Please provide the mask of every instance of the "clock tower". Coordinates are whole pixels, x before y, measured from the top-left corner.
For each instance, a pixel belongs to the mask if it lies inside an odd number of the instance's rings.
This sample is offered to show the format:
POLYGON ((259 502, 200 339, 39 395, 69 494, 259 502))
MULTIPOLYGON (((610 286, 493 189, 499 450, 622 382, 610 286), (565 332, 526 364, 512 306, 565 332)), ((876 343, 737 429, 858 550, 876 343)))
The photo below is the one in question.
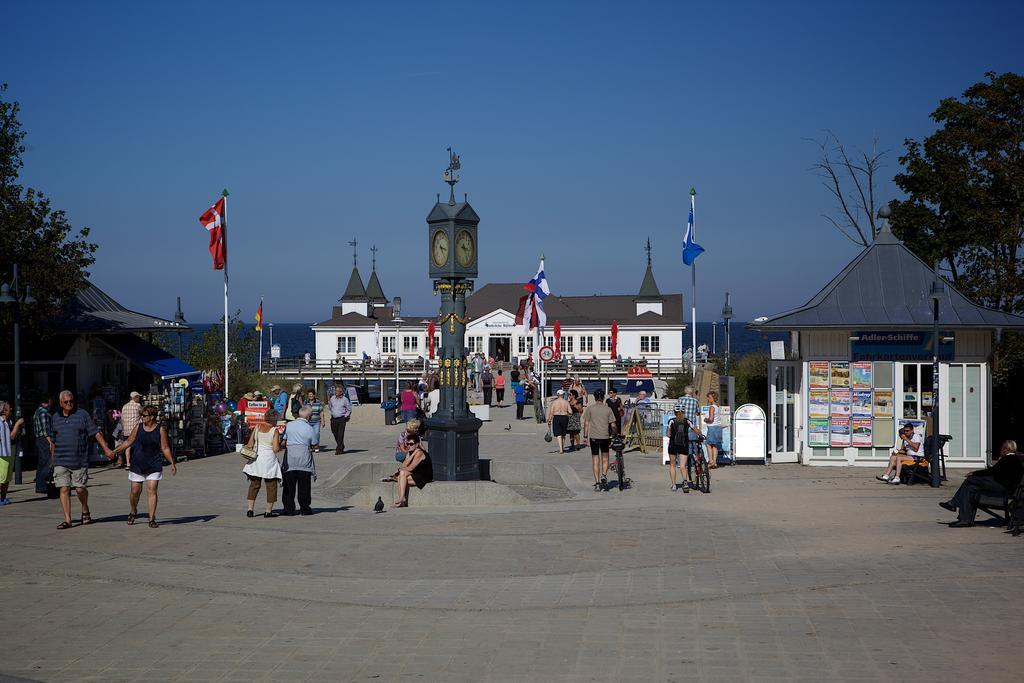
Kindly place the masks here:
POLYGON ((478 273, 478 252, 477 229, 480 218, 467 201, 456 203, 454 187, 459 180, 457 173, 461 166, 459 158, 449 147, 449 165, 444 174, 444 180, 451 187, 448 202, 437 201, 427 217, 429 274, 434 283, 434 293, 440 297, 440 314, 436 322, 441 334, 437 373, 440 386, 439 406, 427 423, 428 433, 428 447, 436 480, 479 480, 479 430, 482 423, 469 410, 467 398, 468 376, 468 355, 465 348, 466 298, 478 273))

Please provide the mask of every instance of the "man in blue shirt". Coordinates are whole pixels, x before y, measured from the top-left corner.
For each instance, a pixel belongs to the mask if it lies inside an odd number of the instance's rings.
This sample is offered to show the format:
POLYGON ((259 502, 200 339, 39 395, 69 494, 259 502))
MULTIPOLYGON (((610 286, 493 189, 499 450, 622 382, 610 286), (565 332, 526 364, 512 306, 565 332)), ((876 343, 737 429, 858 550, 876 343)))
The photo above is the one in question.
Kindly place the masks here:
MULTIPOLYGON (((689 443, 687 461, 699 452, 698 436, 702 435, 699 418, 699 404, 697 400, 694 396, 694 388, 688 385, 684 389, 684 396, 677 399, 677 408, 682 410, 683 414, 689 425, 689 443)), ((684 486, 688 486, 692 483, 687 472, 683 472, 684 480, 684 486)))
POLYGON ((108 460, 114 457, 95 421, 85 410, 76 407, 73 393, 65 389, 59 395, 60 409, 52 416, 50 428, 50 460, 55 485, 60 489, 60 501, 64 519, 57 529, 67 529, 72 527, 71 518, 70 489, 73 485, 82 507, 81 524, 91 524, 91 516, 88 501, 88 440, 93 437, 100 446, 108 460))
POLYGON ((298 501, 301 515, 312 515, 311 502, 311 485, 316 476, 315 463, 313 457, 313 429, 309 421, 312 411, 311 406, 304 406, 299 411, 298 418, 288 423, 284 433, 286 444, 286 450, 282 467, 284 488, 282 501, 285 515, 294 515, 296 491, 298 494, 298 501))
POLYGON ((288 394, 282 391, 279 385, 275 385, 271 388, 272 404, 275 410, 284 418, 286 408, 288 399, 288 394))

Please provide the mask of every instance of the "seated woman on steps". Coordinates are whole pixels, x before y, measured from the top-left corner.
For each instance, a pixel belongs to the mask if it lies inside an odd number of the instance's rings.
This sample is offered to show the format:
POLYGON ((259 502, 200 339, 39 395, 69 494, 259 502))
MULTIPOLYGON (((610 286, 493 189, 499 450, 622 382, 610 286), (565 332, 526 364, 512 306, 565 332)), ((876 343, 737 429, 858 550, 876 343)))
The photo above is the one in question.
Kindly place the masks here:
POLYGON ((407 449, 407 455, 401 467, 392 475, 391 480, 399 483, 398 499, 391 507, 399 508, 408 506, 408 492, 410 483, 421 489, 428 483, 433 481, 432 465, 429 454, 424 450, 418 434, 407 433, 406 439, 407 449))

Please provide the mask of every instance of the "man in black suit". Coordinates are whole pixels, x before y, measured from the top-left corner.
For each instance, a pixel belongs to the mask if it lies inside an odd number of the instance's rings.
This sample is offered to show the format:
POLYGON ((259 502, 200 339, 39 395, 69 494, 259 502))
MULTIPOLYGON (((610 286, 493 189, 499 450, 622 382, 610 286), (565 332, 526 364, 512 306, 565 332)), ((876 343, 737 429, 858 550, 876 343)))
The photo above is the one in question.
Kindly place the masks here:
POLYGON ((1024 455, 1006 451, 1009 444, 1006 443, 998 461, 990 467, 970 474, 961 485, 950 501, 938 503, 942 508, 959 513, 957 521, 950 523, 951 528, 973 527, 979 500, 984 495, 996 496, 1000 497, 1012 494, 1020 484, 1024 475, 1024 455))

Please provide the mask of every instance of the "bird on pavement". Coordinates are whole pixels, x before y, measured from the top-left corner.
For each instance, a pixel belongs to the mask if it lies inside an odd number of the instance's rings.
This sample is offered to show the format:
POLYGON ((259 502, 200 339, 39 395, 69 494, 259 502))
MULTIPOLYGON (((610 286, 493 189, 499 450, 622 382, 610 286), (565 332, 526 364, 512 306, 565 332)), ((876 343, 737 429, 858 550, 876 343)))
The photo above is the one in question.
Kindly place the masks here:
POLYGON ((504 428, 505 430, 506 431, 511 431, 511 425, 510 423, 504 428))
POLYGON ((385 505, 381 497, 379 495, 378 499, 373 508, 375 513, 380 513, 384 512, 385 505))

